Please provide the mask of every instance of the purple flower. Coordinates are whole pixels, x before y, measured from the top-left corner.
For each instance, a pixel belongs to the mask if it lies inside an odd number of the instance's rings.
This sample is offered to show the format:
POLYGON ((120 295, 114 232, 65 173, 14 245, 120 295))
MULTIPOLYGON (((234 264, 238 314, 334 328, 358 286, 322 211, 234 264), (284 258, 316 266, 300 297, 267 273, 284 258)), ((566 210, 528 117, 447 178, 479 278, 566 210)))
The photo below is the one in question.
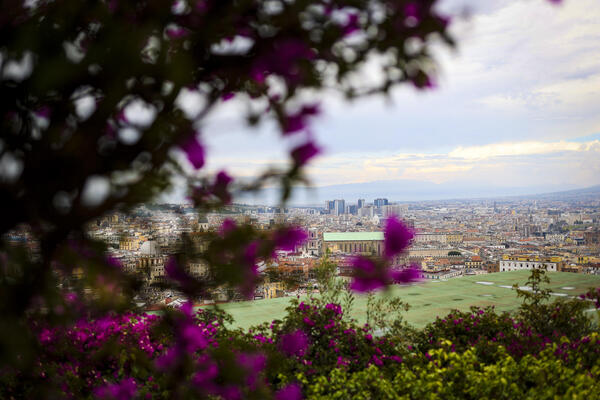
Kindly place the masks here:
POLYGON ((252 354, 242 353, 237 356, 237 364, 241 366, 246 373, 245 379, 245 383, 249 388, 251 390, 255 390, 257 383, 259 383, 259 374, 266 366, 266 357, 262 354, 252 354))
POLYGON ((227 189, 228 185, 234 180, 224 171, 220 171, 217 175, 214 183, 212 189, 212 193, 222 201, 225 205, 231 203, 231 195, 227 189))
POLYGON ((205 361, 198 365, 203 369, 196 372, 196 373, 192 378, 192 383, 200 388, 206 389, 206 388, 214 385, 214 380, 218 375, 218 366, 211 360, 202 360, 205 361))
POLYGON ((258 279, 257 262, 257 258, 259 242, 257 241, 253 241, 246 246, 243 255, 243 259, 245 270, 243 271, 244 277, 242 283, 238 288, 244 297, 251 298, 253 294, 258 279))
POLYGON ((235 221, 232 219, 228 218, 223 221, 223 222, 219 230, 220 235, 223 237, 230 233, 231 232, 236 229, 237 226, 235 221))
POLYGON ((186 141, 179 147, 185 152, 187 157, 190 162, 196 169, 200 169, 204 164, 204 149, 197 139, 196 134, 194 134, 186 141))
POLYGON ((66 302, 70 304, 74 304, 78 299, 78 297, 77 293, 73 292, 68 292, 64 294, 64 298, 66 302))
POLYGON ((167 275, 170 279, 174 280, 181 284, 187 283, 190 279, 187 273, 183 270, 175 258, 176 257, 170 257, 168 261, 165 266, 165 271, 167 275))
POLYGON ((219 391, 219 395, 226 400, 238 400, 242 398, 242 394, 240 388, 236 386, 230 385, 229 385, 222 387, 219 391))
POLYGON ((332 310, 336 315, 340 315, 343 313, 340 305, 332 303, 330 303, 325 306, 325 308, 328 310, 332 310))
POLYGON ((351 34, 359 29, 358 18, 358 14, 354 13, 350 14, 349 14, 347 23, 344 25, 343 30, 344 35, 346 36, 351 34))
POLYGON ((134 398, 136 394, 137 390, 137 386, 135 381, 131 378, 127 378, 118 383, 113 384, 109 384, 105 386, 99 387, 94 390, 94 394, 98 397, 102 399, 127 400, 134 398))
POLYGON ((287 115, 283 125, 283 132, 285 135, 296 132, 300 131, 306 128, 307 122, 308 117, 318 115, 320 111, 318 104, 313 104, 309 105, 305 105, 297 112, 293 114, 287 115))
POLYGON ((295 330, 297 331, 288 334, 282 335, 280 345, 282 351, 289 356, 295 355, 300 357, 304 355, 307 348, 309 344, 308 339, 305 333, 301 330, 295 330))
POLYGON ((128 118, 127 118, 125 113, 125 109, 124 108, 120 110, 117 116, 117 121, 122 124, 128 124, 129 122, 128 118))
POLYGON ((382 360, 377 356, 375 355, 372 356, 372 361, 375 365, 380 366, 384 365, 383 364, 382 360))
POLYGON ((415 88, 420 89, 433 89, 437 86, 434 80, 428 75, 422 71, 418 71, 415 75, 411 77, 411 82, 415 88))
POLYGON ((222 101, 224 101, 224 102, 229 100, 235 96, 235 93, 231 92, 226 92, 228 93, 224 93, 221 97, 222 101))
POLYGON ((353 259, 352 264, 354 268, 354 276, 352 281, 350 284, 350 289, 359 292, 366 292, 378 289, 388 284, 389 278, 384 269, 379 267, 371 260, 362 256, 358 256, 353 259))
POLYGON ((296 165, 301 166, 305 164, 312 158, 320 153, 320 149, 312 142, 307 143, 299 146, 295 148, 291 151, 291 155, 296 165))
POLYGON ((177 39, 182 38, 188 35, 188 31, 185 29, 181 27, 170 27, 166 29, 166 34, 169 38, 173 39, 177 39))
POLYGON ((407 4, 406 4, 404 8, 404 12, 407 17, 412 17, 418 20, 419 20, 419 6, 420 5, 415 2, 411 2, 407 4))
POLYGON ((391 273, 392 280, 396 283, 409 283, 419 281, 422 276, 420 269, 415 266, 411 266, 400 270, 393 270, 391 273))
POLYGON ((248 244, 244 251, 243 257, 246 264, 249 265, 254 265, 256 262, 257 255, 259 242, 257 241, 252 241, 252 242, 248 244))
POLYGON ((414 232, 403 223, 403 222, 392 216, 387 219, 385 226, 385 239, 384 243, 385 249, 385 256, 389 259, 404 251, 409 245, 414 236, 414 232))
POLYGON ((50 107, 46 106, 43 106, 41 107, 35 111, 35 115, 40 118, 47 119, 50 117, 51 111, 50 107))
POLYGON ((170 348, 163 354, 156 359, 155 364, 158 370, 165 371, 171 369, 177 362, 181 355, 179 350, 176 348, 170 348))
POLYGON ((112 256, 107 256, 106 259, 106 264, 117 269, 122 269, 122 265, 119 259, 116 258, 112 256))
POLYGON ((294 382, 289 384, 275 393, 275 400, 300 400, 303 398, 301 388, 299 384, 294 382))
POLYGON ((45 328, 39 333, 38 339, 42 345, 46 345, 52 342, 53 340, 53 334, 49 329, 45 328))
POLYGON ((208 344, 208 342, 204 336, 203 330, 197 325, 190 323, 182 327, 180 333, 182 342, 186 343, 185 344, 185 348, 188 353, 194 352, 198 350, 203 350, 208 344))
POLYGON ((189 318, 193 317, 193 312, 194 312, 193 308, 193 304, 191 301, 187 301, 180 306, 179 309, 183 314, 189 318))
POLYGON ((257 66, 251 71, 250 75, 253 80, 260 84, 264 83, 265 79, 264 72, 260 71, 257 66))
POLYGON ((315 55, 314 51, 302 40, 294 38, 283 39, 276 43, 272 48, 267 50, 257 58, 256 62, 251 66, 250 75, 257 83, 263 83, 266 76, 272 73, 278 74, 289 81, 296 81, 300 75, 299 64, 300 61, 314 59, 315 55))
POLYGON ((308 238, 308 234, 303 230, 299 228, 289 227, 280 230, 275 233, 274 238, 275 245, 276 247, 286 251, 294 251, 297 246, 305 242, 308 238))
POLYGON ((247 370, 252 372, 257 373, 263 370, 266 366, 266 357, 262 354, 256 354, 240 353, 237 357, 238 364, 245 368, 247 370))

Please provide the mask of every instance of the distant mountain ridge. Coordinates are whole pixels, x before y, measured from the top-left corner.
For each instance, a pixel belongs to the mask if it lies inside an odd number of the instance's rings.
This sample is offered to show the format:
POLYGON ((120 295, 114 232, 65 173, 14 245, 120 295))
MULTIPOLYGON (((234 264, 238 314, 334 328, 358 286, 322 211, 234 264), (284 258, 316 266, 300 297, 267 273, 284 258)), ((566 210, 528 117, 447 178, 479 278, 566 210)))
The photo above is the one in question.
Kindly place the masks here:
POLYGON ((537 198, 552 199, 563 199, 567 200, 572 199, 578 199, 582 200, 600 197, 600 185, 596 185, 588 187, 557 192, 543 193, 531 196, 537 198))
MULTIPOLYGON (((498 186, 488 183, 481 183, 447 182, 439 184, 427 181, 409 180, 390 180, 386 181, 374 181, 362 183, 343 184, 309 188, 296 188, 290 205, 322 205, 325 200, 342 199, 346 200, 347 204, 355 204, 359 198, 372 202, 376 198, 386 198, 390 201, 397 202, 405 202, 435 200, 524 197, 549 198, 575 198, 583 196, 596 197, 600 195, 600 185, 585 187, 577 187, 577 185, 556 185, 506 186, 498 186)), ((258 204, 277 204, 278 189, 271 188, 264 190, 257 195, 239 197, 236 201, 258 204)))

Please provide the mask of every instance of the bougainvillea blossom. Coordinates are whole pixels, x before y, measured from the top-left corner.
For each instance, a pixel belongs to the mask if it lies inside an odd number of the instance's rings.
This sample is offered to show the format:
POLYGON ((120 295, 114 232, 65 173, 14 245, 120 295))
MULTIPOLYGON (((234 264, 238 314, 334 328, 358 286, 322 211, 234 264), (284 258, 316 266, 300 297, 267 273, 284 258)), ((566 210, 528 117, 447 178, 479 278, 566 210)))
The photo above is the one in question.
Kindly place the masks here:
POLYGON ((350 289, 359 292, 366 292, 379 289, 390 283, 389 274, 386 269, 378 265, 372 260, 366 257, 359 256, 352 259, 352 265, 354 268, 354 276, 352 281, 350 284, 350 289))
POLYGON ((275 395, 275 400, 301 400, 303 397, 301 388, 299 384, 295 383, 291 383, 286 386, 278 391, 275 395))
POLYGON ((129 379, 124 379, 118 383, 110 384, 97 388, 94 392, 95 396, 100 399, 107 400, 129 400, 134 398, 137 391, 137 387, 136 382, 131 378, 127 378, 129 379))
POLYGON ((308 235, 306 231, 300 228, 292 227, 286 227, 275 232, 274 237, 275 246, 281 250, 290 251, 294 251, 296 247, 307 241, 308 235))
POLYGON ((220 171, 217 175, 214 183, 212 187, 212 194, 218 198, 223 204, 231 204, 232 196, 228 188, 233 180, 233 178, 224 171, 220 171))
POLYGON ((311 141, 308 142, 293 149, 290 154, 296 165, 301 166, 305 165, 308 161, 320 153, 320 149, 311 141))
POLYGON ((259 279, 257 262, 259 243, 258 241, 253 241, 247 245, 243 253, 243 261, 242 270, 243 279, 238 288, 244 297, 248 299, 252 298, 257 283, 259 279))
POLYGON ((414 236, 413 230, 408 227, 400 220, 393 216, 387 219, 385 225, 384 238, 385 257, 391 258, 401 253, 408 248, 409 245, 414 236))
POLYGON ((293 332, 283 335, 280 342, 280 347, 283 352, 289 356, 303 356, 309 345, 309 341, 307 335, 301 330, 297 330, 293 332))
POLYGON ((186 153, 187 158, 194 168, 199 169, 203 167, 205 162, 204 147, 200 143, 197 138, 195 134, 190 137, 181 145, 181 149, 186 153))
POLYGON ((391 274, 392 281, 395 283, 411 283, 419 281, 422 277, 422 273, 420 269, 417 265, 412 265, 407 268, 397 269, 392 269, 391 274))
POLYGON ((289 134, 294 133, 305 129, 308 125, 308 121, 309 117, 315 116, 319 114, 320 110, 318 104, 303 105, 300 110, 292 114, 286 115, 283 125, 283 134, 289 134))

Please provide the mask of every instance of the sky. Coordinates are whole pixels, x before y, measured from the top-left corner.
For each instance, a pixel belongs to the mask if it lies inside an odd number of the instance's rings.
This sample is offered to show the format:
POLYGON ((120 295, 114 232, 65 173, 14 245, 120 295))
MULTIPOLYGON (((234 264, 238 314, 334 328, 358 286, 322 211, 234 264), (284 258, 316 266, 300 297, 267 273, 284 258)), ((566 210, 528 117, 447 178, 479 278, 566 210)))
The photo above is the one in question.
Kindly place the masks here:
MULTIPOLYGON (((582 187, 600 184, 600 8, 597 0, 565 0, 558 7, 545 0, 445 0, 440 7, 454 16, 452 28, 459 46, 453 51, 436 46, 435 53, 441 65, 436 90, 420 92, 408 86, 395 89, 390 99, 371 97, 348 104, 333 93, 321 94, 322 115, 315 120, 312 132, 324 152, 306 169, 312 184, 318 187, 336 184, 405 179, 437 183, 492 184, 501 187, 523 187, 534 185, 582 187)), ((245 128, 241 106, 234 99, 220 106, 202 126, 202 139, 208 148, 207 168, 211 170, 226 169, 237 177, 251 177, 271 165, 282 164, 295 140, 281 139, 274 127, 267 124, 255 129, 245 128)))

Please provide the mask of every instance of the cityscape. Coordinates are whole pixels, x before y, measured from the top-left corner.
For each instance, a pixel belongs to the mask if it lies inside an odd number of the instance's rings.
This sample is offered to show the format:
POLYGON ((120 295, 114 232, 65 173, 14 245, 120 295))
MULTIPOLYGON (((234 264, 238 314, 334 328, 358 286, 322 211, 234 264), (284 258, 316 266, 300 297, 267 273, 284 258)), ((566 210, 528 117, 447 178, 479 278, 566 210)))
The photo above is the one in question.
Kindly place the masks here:
POLYGON ((597 0, 235 0, 142 0, 12 0, 3 2, 0 23, 0 399, 181 400, 287 400, 600 399, 600 8, 597 0))
MULTIPOLYGON (((189 260, 185 268, 193 276, 206 280, 211 280, 211 272, 201 254, 212 233, 218 231, 226 219, 249 224, 265 232, 282 224, 291 224, 307 231, 307 240, 290 251, 278 251, 275 260, 260 263, 261 282, 251 296, 255 300, 294 296, 315 291, 315 270, 325 255, 337 265, 337 275, 348 281, 352 278, 352 257, 359 255, 382 256, 384 238, 383 223, 390 216, 399 217, 414 233, 411 246, 393 261, 399 266, 417 266, 425 280, 445 280, 474 275, 539 268, 581 274, 600 275, 600 197, 564 192, 550 197, 514 198, 412 202, 393 202, 385 198, 348 200, 342 199, 326 201, 323 207, 285 207, 233 204, 220 211, 201 214, 190 204, 156 204, 139 206, 130 213, 111 213, 88 224, 87 234, 92 238, 106 243, 111 256, 119 262, 128 273, 141 277, 146 285, 138 300, 149 310, 175 301, 174 306, 183 302, 183 294, 160 288, 167 279, 165 267, 170 257, 182 251, 187 237, 198 250, 198 259, 189 260)), ((239 294, 218 287, 208 296, 196 299, 198 304, 247 300, 239 294)), ((13 233, 11 241, 27 240, 27 233, 13 233)))

